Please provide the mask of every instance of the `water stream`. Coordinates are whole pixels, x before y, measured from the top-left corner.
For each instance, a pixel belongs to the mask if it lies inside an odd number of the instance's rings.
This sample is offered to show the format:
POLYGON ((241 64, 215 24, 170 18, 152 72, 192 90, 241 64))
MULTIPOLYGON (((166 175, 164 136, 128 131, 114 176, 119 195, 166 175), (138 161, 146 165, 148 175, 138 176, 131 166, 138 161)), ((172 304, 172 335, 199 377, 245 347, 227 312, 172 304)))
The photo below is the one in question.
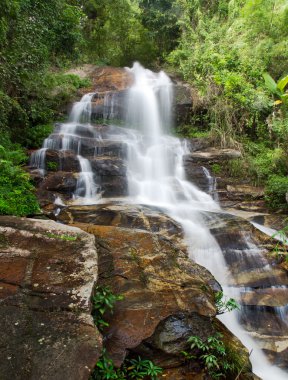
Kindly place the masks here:
MULTIPOLYGON (((227 286, 233 282, 222 251, 206 225, 203 216, 207 212, 211 213, 220 211, 219 205, 208 195, 186 180, 183 165, 183 156, 187 153, 186 148, 179 140, 168 135, 171 124, 171 105, 173 87, 169 77, 162 72, 155 74, 136 63, 130 70, 136 79, 128 94, 128 104, 127 125, 136 128, 141 134, 128 143, 129 147, 128 162, 128 179, 131 201, 136 203, 157 206, 182 225, 191 258, 208 269, 221 284, 226 295, 239 299, 240 297, 239 289, 227 286)), ((287 379, 287 373, 269 364, 267 359, 253 339, 249 337, 238 322, 237 312, 223 314, 220 319, 242 342, 249 349, 254 372, 264 380, 281 380, 287 379)), ((270 269, 267 262, 261 264, 263 257, 256 247, 247 241, 248 253, 239 252, 238 255, 246 255, 246 259, 252 263, 258 262, 263 271, 270 269)), ((210 173, 204 171, 213 187, 210 173)))
MULTIPOLYGON (((110 140, 114 138, 123 142, 127 148, 127 175, 129 196, 124 200, 129 203, 156 206, 182 225, 191 259, 206 267, 221 284, 226 295, 238 299, 251 290, 237 286, 233 272, 229 268, 224 252, 210 231, 206 220, 216 219, 222 212, 216 200, 186 180, 183 164, 183 158, 188 152, 186 144, 179 139, 169 135, 172 122, 173 83, 164 72, 154 73, 135 63, 131 69, 127 69, 134 78, 134 83, 127 93, 126 101, 127 113, 125 122, 127 129, 118 127, 117 136, 109 136, 110 140)), ((74 104, 68 122, 61 125, 57 135, 52 135, 43 143, 43 148, 34 154, 31 159, 31 165, 37 166, 44 176, 45 170, 45 155, 48 149, 72 151, 77 155, 80 165, 80 172, 74 197, 74 202, 82 204, 96 203, 100 201, 101 183, 96 183, 90 162, 99 152, 99 147, 93 149, 92 157, 82 156, 81 138, 97 139, 101 140, 90 124, 91 112, 91 100, 95 94, 86 94, 79 102, 74 104)), ((250 357, 253 367, 253 371, 264 380, 287 380, 287 373, 270 364, 257 344, 241 326, 239 322, 239 313, 231 312, 221 316, 221 320, 242 342, 252 352, 250 357)), ((261 251, 243 234, 244 249, 231 249, 230 254, 236 256, 240 266, 243 261, 255 270, 267 273, 270 269, 269 265, 263 258, 261 251)), ((114 113, 114 95, 108 94, 104 101, 104 118, 109 119, 114 113)), ((208 171, 202 168, 209 183, 209 189, 211 193, 215 192, 215 181, 208 171)), ((278 311, 278 317, 285 319, 287 310, 278 311)))

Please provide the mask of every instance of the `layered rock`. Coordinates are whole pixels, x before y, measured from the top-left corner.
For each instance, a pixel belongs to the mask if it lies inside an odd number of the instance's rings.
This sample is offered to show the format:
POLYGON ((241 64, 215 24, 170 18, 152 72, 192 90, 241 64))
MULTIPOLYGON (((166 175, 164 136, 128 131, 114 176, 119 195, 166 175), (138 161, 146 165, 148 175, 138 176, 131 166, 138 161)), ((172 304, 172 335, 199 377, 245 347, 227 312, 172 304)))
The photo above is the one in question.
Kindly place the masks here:
POLYGON ((187 338, 191 335, 197 335, 203 338, 213 335, 217 329, 225 332, 235 352, 239 355, 247 367, 243 373, 248 376, 250 366, 247 352, 239 342, 222 326, 215 322, 214 292, 220 290, 219 285, 207 270, 189 259, 188 254, 182 240, 182 231, 178 224, 157 210, 146 207, 118 204, 89 206, 73 206, 62 210, 58 217, 62 221, 79 227, 95 236, 99 258, 99 284, 110 286, 116 294, 121 294, 125 297, 116 304, 113 314, 103 316, 110 323, 104 334, 105 347, 116 365, 120 365, 126 356, 138 354, 153 361, 164 368, 164 375, 171 379, 186 379, 195 378, 204 379, 205 375, 197 360, 187 365, 180 351, 187 348, 187 338))
POLYGON ((91 316, 90 298, 97 275, 97 254, 93 237, 79 229, 62 225, 51 221, 24 219, 0 216, 0 326, 1 330, 0 343, 1 348, 0 379, 5 380, 64 379, 87 380, 100 354, 101 348, 101 338, 93 323, 91 316))

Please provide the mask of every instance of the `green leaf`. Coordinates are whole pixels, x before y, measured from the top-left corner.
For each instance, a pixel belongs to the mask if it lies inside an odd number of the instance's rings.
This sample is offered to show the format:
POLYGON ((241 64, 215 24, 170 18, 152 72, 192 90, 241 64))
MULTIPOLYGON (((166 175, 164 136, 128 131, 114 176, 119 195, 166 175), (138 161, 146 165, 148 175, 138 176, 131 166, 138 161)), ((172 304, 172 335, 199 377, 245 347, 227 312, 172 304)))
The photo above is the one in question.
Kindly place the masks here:
POLYGON ((286 75, 286 76, 279 80, 277 84, 277 88, 281 91, 282 94, 284 91, 284 90, 288 83, 288 75, 286 75))
POLYGON ((277 86, 277 84, 274 80, 268 73, 264 73, 263 75, 264 81, 265 79, 265 84, 268 90, 272 93, 277 95, 281 95, 281 93, 277 86))

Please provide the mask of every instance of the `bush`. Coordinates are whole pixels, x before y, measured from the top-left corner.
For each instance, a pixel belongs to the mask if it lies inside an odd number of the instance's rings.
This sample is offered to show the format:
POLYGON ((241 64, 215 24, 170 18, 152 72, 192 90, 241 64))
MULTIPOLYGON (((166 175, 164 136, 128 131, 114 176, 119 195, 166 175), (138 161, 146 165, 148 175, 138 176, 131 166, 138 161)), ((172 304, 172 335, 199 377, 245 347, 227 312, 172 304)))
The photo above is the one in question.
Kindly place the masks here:
POLYGON ((0 214, 21 216, 30 215, 39 211, 39 206, 33 191, 34 189, 29 180, 29 175, 23 171, 20 167, 14 166, 11 161, 0 160, 0 169, 1 173, 0 180, 0 214))
POLYGON ((49 136, 52 132, 54 128, 52 124, 47 124, 43 125, 38 125, 33 127, 29 127, 27 130, 26 136, 24 144, 27 148, 33 149, 37 149, 41 147, 45 138, 49 136))
POLYGON ((0 141, 3 145, 0 145, 0 214, 23 216, 32 214, 38 212, 39 208, 29 176, 20 166, 27 161, 27 157, 19 146, 11 143, 5 134, 1 136, 0 141))
POLYGON ((265 198, 268 203, 269 206, 274 209, 279 208, 281 208, 287 210, 288 208, 288 204, 286 199, 286 195, 288 192, 288 176, 272 175, 268 180, 265 189, 265 198))

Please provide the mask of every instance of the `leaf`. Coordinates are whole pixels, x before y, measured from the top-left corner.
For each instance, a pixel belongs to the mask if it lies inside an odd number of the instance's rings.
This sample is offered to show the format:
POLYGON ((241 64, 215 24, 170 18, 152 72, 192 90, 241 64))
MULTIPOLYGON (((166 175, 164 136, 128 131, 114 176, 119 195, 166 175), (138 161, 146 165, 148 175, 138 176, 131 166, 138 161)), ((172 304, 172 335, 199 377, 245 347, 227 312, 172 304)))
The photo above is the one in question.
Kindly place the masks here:
POLYGON ((285 77, 279 80, 277 84, 277 88, 282 92, 280 93, 283 93, 285 88, 288 83, 288 75, 285 76, 285 77))
POLYGON ((274 80, 268 73, 264 73, 263 75, 264 81, 265 79, 265 84, 268 90, 274 94, 282 96, 281 95, 281 91, 278 89, 277 84, 274 80))

